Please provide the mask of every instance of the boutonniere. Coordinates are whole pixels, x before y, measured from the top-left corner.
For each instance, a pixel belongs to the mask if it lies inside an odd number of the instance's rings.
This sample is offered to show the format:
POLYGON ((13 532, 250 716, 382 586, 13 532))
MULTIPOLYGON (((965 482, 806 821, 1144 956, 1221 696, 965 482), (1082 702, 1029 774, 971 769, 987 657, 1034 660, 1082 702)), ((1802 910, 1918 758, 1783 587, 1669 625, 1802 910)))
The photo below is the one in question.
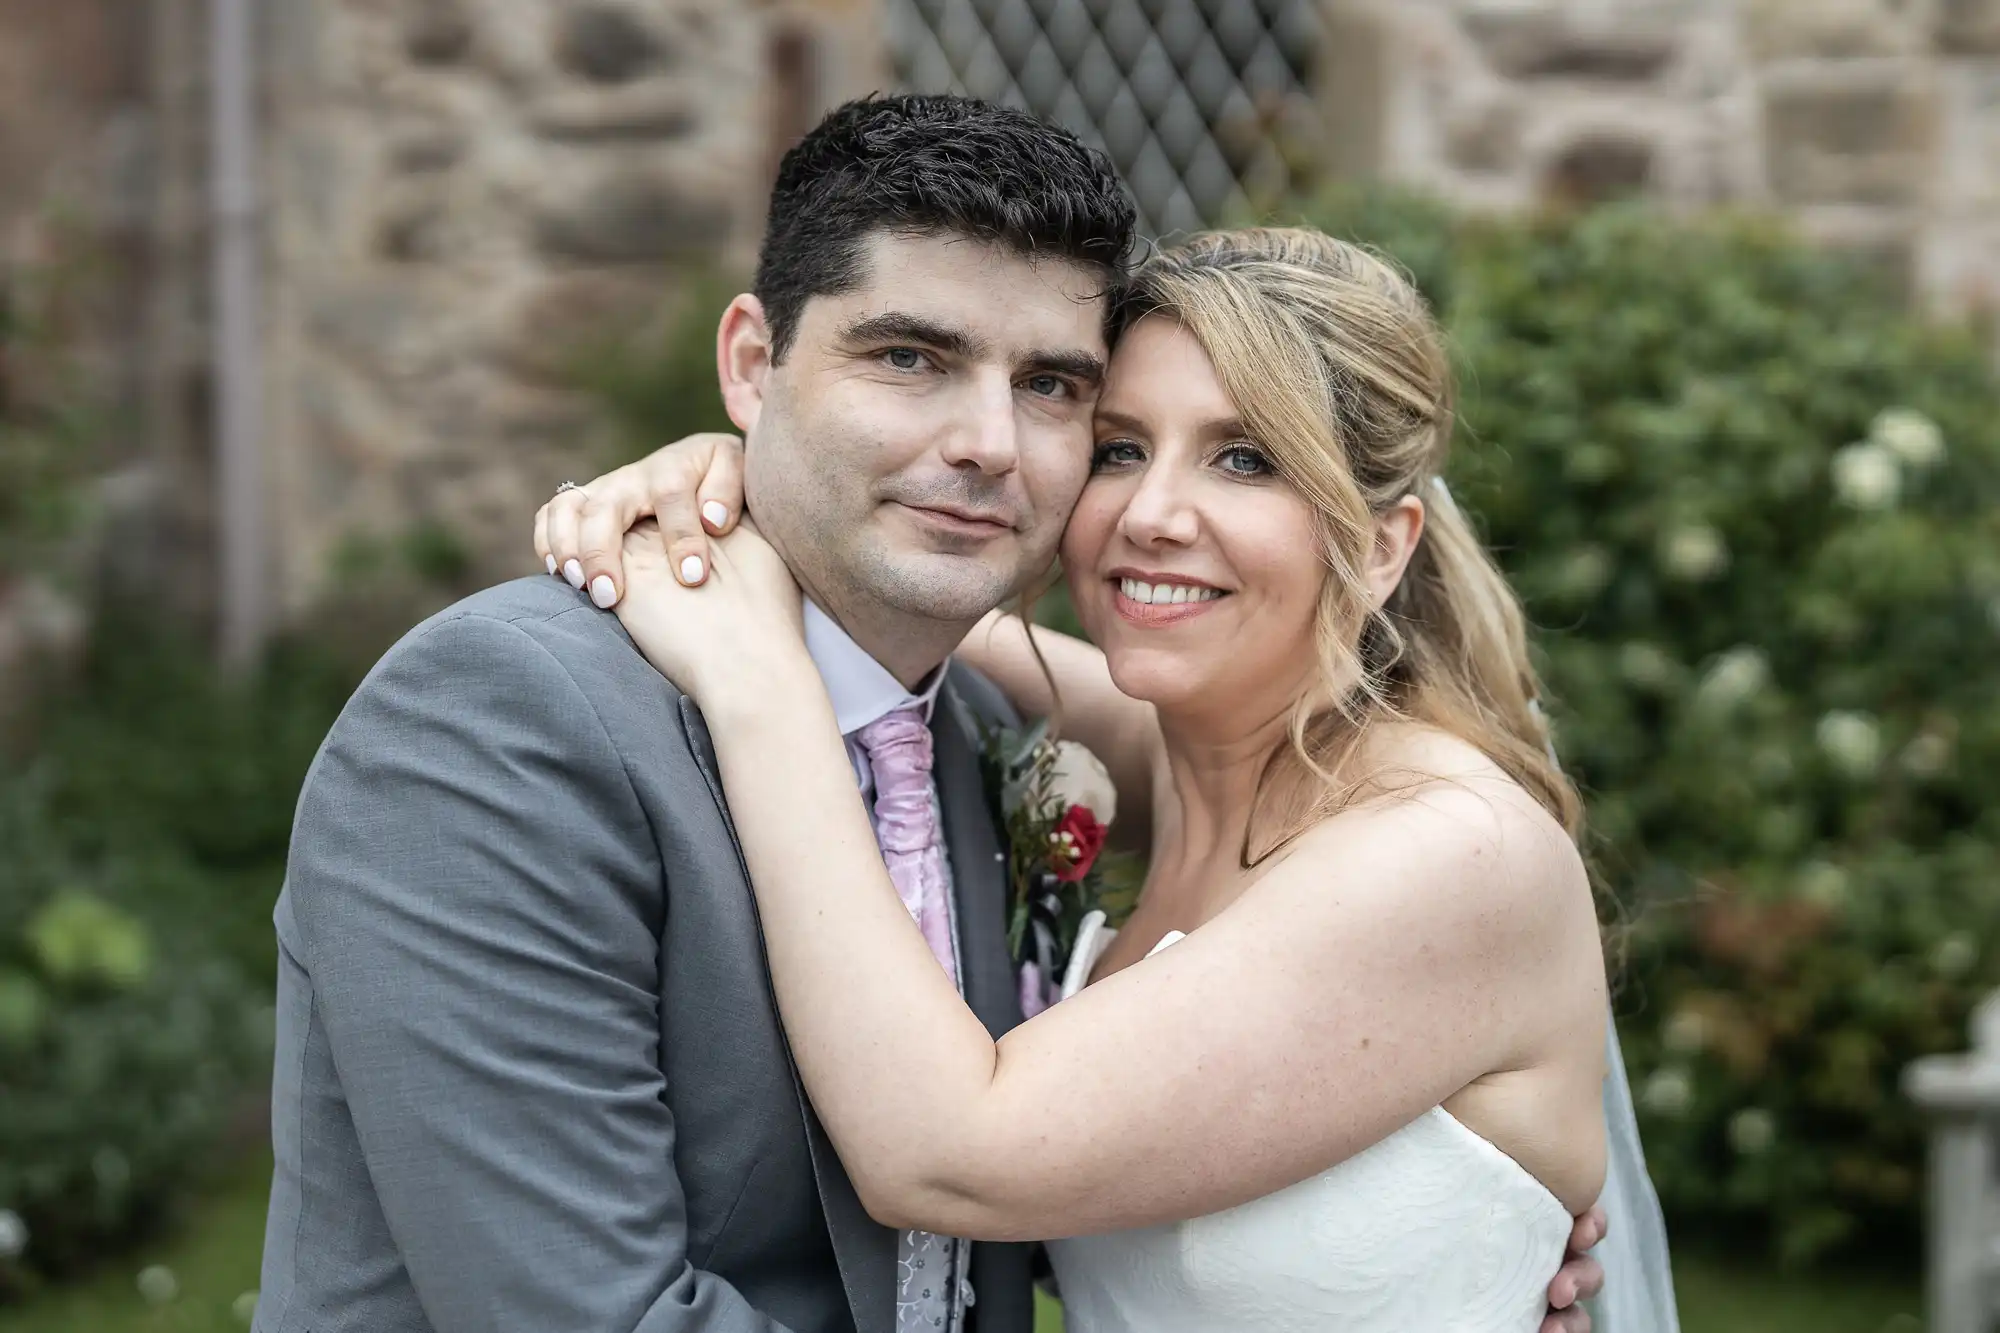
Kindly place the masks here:
POLYGON ((1006 837, 1009 886, 1009 946, 1020 973, 1023 1010, 1031 1018, 1051 1003, 1065 973, 1083 917, 1106 897, 1109 862, 1104 850, 1116 803, 1115 786, 1100 760, 1081 744, 1049 738, 1045 722, 1023 733, 999 726, 986 730, 981 756, 990 792, 998 799, 997 817, 1006 837))

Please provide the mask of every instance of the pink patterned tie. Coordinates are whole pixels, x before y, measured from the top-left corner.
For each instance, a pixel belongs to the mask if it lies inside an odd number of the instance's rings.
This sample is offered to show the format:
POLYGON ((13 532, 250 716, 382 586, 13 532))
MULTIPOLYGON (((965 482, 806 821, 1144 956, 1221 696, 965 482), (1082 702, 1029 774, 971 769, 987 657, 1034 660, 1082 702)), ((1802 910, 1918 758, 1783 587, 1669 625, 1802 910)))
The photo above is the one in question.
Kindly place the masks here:
POLYGON ((951 921, 945 854, 933 790, 933 736, 917 707, 900 709, 862 728, 854 737, 869 761, 875 784, 874 817, 877 839, 896 889, 941 966, 957 981, 958 971, 951 921))
MULTIPOLYGON (((869 761, 875 785, 874 818, 877 839, 894 886, 941 966, 956 982, 958 978, 945 854, 933 788, 933 737, 918 707, 900 709, 860 729, 853 737, 869 761)), ((963 1241, 913 1229, 899 1233, 896 1333, 959 1333, 972 1292, 965 1278, 967 1247, 963 1241)))

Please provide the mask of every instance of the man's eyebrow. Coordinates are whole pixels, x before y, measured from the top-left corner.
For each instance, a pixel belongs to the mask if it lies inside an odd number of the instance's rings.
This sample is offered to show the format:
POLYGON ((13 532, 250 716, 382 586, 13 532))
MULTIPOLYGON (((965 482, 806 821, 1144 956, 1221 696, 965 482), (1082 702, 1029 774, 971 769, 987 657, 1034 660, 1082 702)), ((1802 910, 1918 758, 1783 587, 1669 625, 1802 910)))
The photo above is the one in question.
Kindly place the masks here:
POLYGON ((840 342, 851 344, 894 342, 918 344, 968 359, 975 359, 985 351, 985 343, 965 330, 905 312, 891 311, 851 322, 838 332, 840 342))
POLYGON ((1034 350, 1022 357, 1022 370, 1028 373, 1054 373, 1069 376, 1091 386, 1101 385, 1105 374, 1105 365, 1102 359, 1087 351, 1067 349, 1034 350))

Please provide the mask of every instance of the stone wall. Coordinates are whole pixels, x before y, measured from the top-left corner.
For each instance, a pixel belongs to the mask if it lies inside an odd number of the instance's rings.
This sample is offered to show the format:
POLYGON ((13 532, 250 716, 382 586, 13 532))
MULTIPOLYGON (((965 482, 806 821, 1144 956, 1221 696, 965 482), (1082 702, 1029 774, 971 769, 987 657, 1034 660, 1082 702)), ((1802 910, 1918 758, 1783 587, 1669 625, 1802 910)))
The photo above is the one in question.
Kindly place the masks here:
POLYGON ((295 613, 321 590, 331 556, 356 534, 392 534, 431 521, 468 542, 478 571, 493 578, 529 569, 526 520, 561 478, 586 476, 602 458, 590 404, 574 390, 573 359, 581 349, 646 320, 695 269, 748 270, 776 157, 831 104, 887 84, 869 0, 769 3, 717 0, 315 0, 286 6, 270 40, 272 108, 266 177, 270 230, 269 441, 283 603, 295 613))
MULTIPOLYGON (((524 570, 523 520, 559 479, 587 474, 603 457, 602 425, 570 376, 577 352, 657 315, 694 272, 748 270, 776 156, 829 105, 891 82, 879 0, 292 0, 260 7, 264 399, 270 559, 283 615, 313 606, 344 543, 433 521, 469 545, 479 578, 524 570)), ((1811 235, 1868 252, 1923 300, 1946 313, 1991 312, 2000 301, 2000 0, 1322 0, 1327 30, 1319 77, 1327 131, 1314 146, 1334 173, 1387 175, 1487 209, 1642 191, 1676 209, 1738 204, 1787 212, 1811 235)), ((82 338, 103 399, 134 427, 112 461, 134 464, 117 550, 170 601, 205 620, 215 607, 212 392, 206 319, 209 250, 202 0, 0 0, 0 272, 44 242, 51 203, 82 223, 117 293, 82 338)))
POLYGON ((1783 210, 1810 236, 1862 250, 1933 307, 1949 313, 1986 313, 2000 306, 2000 0, 1328 0, 1329 68, 1323 98, 1340 166, 1415 183, 1476 207, 1515 208, 1545 201, 1642 191, 1676 208, 1740 205, 1783 210))

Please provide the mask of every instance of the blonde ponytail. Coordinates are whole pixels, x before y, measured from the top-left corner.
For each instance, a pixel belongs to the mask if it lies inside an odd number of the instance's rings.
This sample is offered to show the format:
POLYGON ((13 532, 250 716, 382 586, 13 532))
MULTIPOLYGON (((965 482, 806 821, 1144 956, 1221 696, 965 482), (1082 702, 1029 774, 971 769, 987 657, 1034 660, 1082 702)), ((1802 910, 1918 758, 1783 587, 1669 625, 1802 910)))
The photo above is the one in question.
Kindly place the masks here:
POLYGON ((1430 501, 1422 543, 1385 611, 1406 646, 1404 668, 1396 672, 1389 693, 1407 715, 1471 741, 1528 791, 1575 837, 1581 834, 1582 807, 1574 788, 1558 767, 1539 703, 1541 688, 1528 655, 1525 618, 1517 598, 1447 488, 1439 478, 1426 497, 1430 501))

